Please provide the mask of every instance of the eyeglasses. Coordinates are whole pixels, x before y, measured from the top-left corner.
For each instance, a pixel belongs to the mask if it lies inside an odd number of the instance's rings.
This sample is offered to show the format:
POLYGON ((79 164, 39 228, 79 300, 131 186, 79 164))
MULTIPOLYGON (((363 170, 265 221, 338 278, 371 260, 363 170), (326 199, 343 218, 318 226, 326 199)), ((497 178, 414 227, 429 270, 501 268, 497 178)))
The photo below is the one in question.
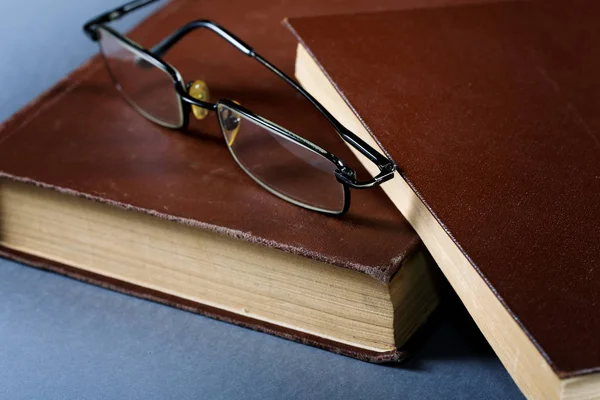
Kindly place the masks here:
POLYGON ((315 99, 292 79, 258 54, 249 46, 225 29, 213 22, 206 20, 196 20, 185 25, 150 49, 145 49, 105 24, 121 18, 127 14, 157 1, 153 0, 135 0, 92 19, 84 25, 84 31, 93 41, 98 42, 109 73, 118 89, 133 108, 150 120, 165 127, 176 129, 186 129, 191 113, 198 119, 204 119, 211 110, 216 113, 226 144, 231 154, 240 167, 261 186, 272 193, 292 203, 312 210, 329 214, 344 214, 350 206, 350 188, 362 189, 376 186, 392 178, 396 167, 394 163, 347 129, 339 122, 315 99), (354 170, 344 164, 339 158, 309 141, 254 113, 232 100, 222 99, 215 103, 209 102, 208 89, 204 81, 194 81, 186 85, 180 73, 160 57, 187 34, 197 29, 208 29, 249 57, 257 61, 295 89, 319 111, 347 143, 366 157, 378 167, 380 173, 368 181, 358 181, 354 170))

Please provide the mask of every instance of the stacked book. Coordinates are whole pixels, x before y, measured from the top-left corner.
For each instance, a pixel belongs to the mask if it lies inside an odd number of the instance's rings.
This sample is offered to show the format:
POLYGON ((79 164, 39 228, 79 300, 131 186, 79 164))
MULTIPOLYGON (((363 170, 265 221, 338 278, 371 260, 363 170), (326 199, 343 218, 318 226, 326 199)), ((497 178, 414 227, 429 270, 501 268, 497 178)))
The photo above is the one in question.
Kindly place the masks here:
MULTIPOLYGON (((192 0, 173 3, 158 11, 130 34, 132 39, 149 49, 194 15, 219 21, 291 75, 307 90, 348 129, 398 164, 395 177, 378 188, 352 191, 352 207, 343 216, 327 216, 284 201, 265 190, 240 169, 230 155, 216 119, 193 120, 185 131, 162 128, 127 105, 114 88, 99 56, 93 58, 0 127, 0 255, 113 289, 371 362, 397 362, 407 357, 406 343, 427 320, 440 301, 434 259, 521 390, 528 398, 600 398, 600 134, 600 93, 597 75, 600 58, 599 6, 592 0, 578 0, 568 7, 561 1, 484 2, 457 6, 458 1, 350 2, 344 6, 308 1, 272 7, 267 23, 258 29, 251 7, 240 5, 236 13, 220 2, 201 4, 192 0), (286 25, 294 35, 282 31, 279 20, 287 16, 286 25)), ((360 177, 376 176, 380 171, 354 147, 346 145, 313 106, 278 78, 209 32, 200 32, 180 41, 164 57, 186 77, 209 83, 212 99, 229 98, 288 128, 347 161, 360 177), (205 56, 198 58, 198 39, 205 56)))

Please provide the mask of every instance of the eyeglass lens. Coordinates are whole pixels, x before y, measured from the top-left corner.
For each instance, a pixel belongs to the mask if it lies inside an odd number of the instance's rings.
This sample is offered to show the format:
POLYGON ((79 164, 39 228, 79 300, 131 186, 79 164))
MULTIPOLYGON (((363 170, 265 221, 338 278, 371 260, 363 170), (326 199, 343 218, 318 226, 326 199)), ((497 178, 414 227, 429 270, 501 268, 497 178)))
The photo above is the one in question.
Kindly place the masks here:
POLYGON ((219 104, 217 110, 221 126, 229 149, 240 166, 256 181, 275 194, 291 202, 320 211, 338 213, 343 210, 345 201, 343 185, 337 181, 335 175, 336 165, 322 155, 301 145, 293 140, 223 104, 219 104))
POLYGON ((107 67, 117 86, 132 106, 145 116, 153 121, 165 126, 175 128, 181 127, 183 123, 183 114, 181 102, 175 89, 175 82, 170 74, 156 65, 154 60, 121 40, 105 29, 99 29, 101 51, 105 58, 107 67))

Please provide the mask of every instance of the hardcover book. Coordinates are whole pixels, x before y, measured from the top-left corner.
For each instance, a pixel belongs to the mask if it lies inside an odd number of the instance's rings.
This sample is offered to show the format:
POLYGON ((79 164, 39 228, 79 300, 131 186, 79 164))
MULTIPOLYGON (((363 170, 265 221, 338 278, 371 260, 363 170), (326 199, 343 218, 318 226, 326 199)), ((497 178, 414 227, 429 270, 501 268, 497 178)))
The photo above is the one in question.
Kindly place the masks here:
POLYGON ((289 19, 288 24, 299 40, 295 74, 303 86, 330 110, 346 127, 386 153, 398 164, 397 177, 383 185, 384 190, 419 234, 497 354, 526 396, 540 398, 600 398, 600 146, 600 81, 597 74, 600 63, 600 7, 596 1, 524 1, 388 12, 289 19))
MULTIPOLYGON (((398 361, 406 356, 402 347, 438 304, 433 273, 418 236, 381 190, 353 191, 351 212, 341 217, 330 217, 295 206, 270 194, 244 173, 232 160, 215 117, 193 122, 186 131, 165 129, 146 119, 126 103, 115 88, 99 55, 94 57, 0 127, 0 255, 81 280, 372 362, 398 361)), ((231 98, 351 161, 355 158, 313 107, 273 76, 212 33, 199 31, 182 40, 164 57, 187 78, 205 80, 214 99, 231 98)), ((295 39, 265 32, 286 32, 279 22, 284 15, 309 11, 318 2, 270 7, 266 4, 178 1, 164 7, 130 33, 133 40, 149 48, 195 16, 213 19, 233 31, 284 70, 293 73, 295 39), (256 8, 264 10, 257 25, 256 8)), ((342 5, 320 6, 323 11, 342 11, 342 5)), ((355 159, 357 172, 367 175, 355 159)))

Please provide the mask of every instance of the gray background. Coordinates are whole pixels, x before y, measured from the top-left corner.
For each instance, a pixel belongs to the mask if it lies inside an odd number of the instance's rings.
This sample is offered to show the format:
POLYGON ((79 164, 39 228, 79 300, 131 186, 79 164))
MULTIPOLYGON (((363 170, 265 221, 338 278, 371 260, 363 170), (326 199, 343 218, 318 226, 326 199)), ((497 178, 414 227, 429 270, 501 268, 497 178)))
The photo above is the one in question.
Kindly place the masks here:
MULTIPOLYGON (((522 398, 520 393, 456 297, 449 292, 441 308, 414 345, 414 357, 403 366, 383 366, 373 365, 120 294, 0 259, 0 399, 145 399, 314 398, 339 399, 400 398, 405 399, 522 398)), ((0 0, 0 122, 6 119, 98 50, 81 32, 81 25, 86 19, 121 3, 114 0, 26 0, 16 1, 0 0)), ((129 27, 145 15, 144 11, 116 25, 122 29, 129 27)))

